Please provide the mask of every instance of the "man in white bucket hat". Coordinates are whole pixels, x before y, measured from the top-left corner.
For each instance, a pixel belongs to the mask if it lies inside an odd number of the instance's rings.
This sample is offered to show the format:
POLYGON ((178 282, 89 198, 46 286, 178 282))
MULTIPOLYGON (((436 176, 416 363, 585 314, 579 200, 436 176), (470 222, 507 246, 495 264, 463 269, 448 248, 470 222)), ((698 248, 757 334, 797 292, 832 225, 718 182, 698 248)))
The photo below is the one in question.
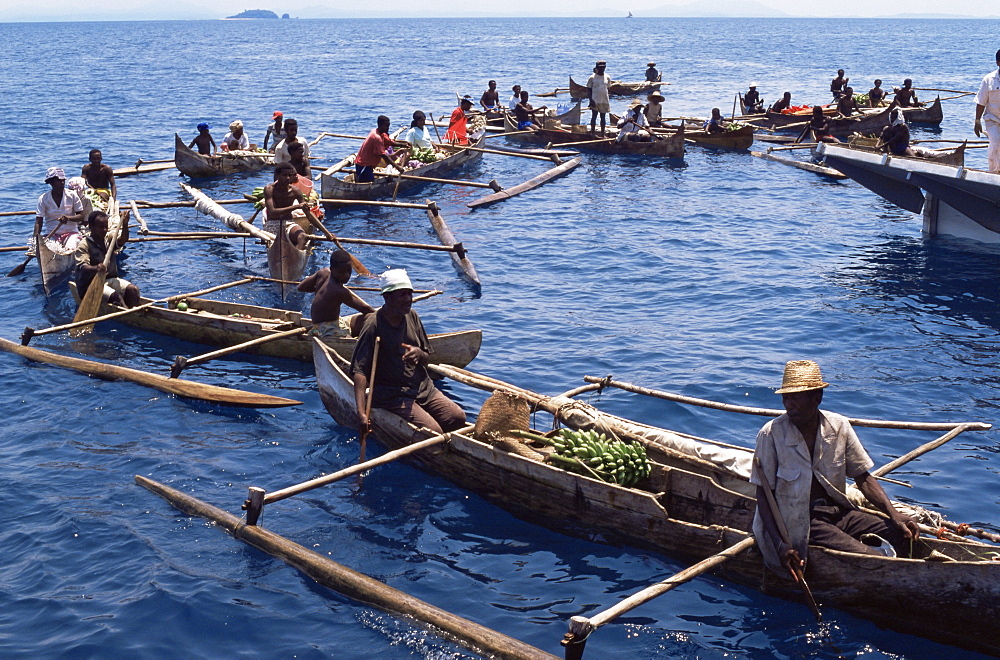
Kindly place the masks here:
POLYGON ((431 350, 428 338, 417 313, 411 309, 413 289, 405 269, 391 269, 381 275, 381 291, 385 305, 366 318, 354 350, 351 366, 358 415, 360 420, 359 430, 368 430, 370 421, 365 413, 365 393, 368 388, 377 336, 379 340, 378 359, 372 391, 372 407, 385 409, 418 426, 426 427, 438 433, 457 429, 465 424, 465 412, 435 387, 426 369, 431 350))
POLYGON ((751 480, 757 487, 757 507, 753 525, 754 534, 767 565, 779 575, 787 576, 789 566, 804 567, 808 545, 817 545, 847 552, 870 554, 885 554, 859 539, 877 535, 878 540, 887 539, 901 555, 907 548, 906 541, 919 534, 915 521, 895 510, 879 483, 868 473, 873 465, 846 417, 818 409, 828 383, 823 381, 818 363, 808 360, 793 360, 786 364, 782 386, 775 392, 781 395, 786 413, 764 425, 758 434, 751 480), (853 478, 862 494, 876 507, 889 516, 889 521, 861 511, 846 496, 846 477, 853 478), (777 506, 791 543, 785 543, 764 491, 768 487, 773 491, 777 506))

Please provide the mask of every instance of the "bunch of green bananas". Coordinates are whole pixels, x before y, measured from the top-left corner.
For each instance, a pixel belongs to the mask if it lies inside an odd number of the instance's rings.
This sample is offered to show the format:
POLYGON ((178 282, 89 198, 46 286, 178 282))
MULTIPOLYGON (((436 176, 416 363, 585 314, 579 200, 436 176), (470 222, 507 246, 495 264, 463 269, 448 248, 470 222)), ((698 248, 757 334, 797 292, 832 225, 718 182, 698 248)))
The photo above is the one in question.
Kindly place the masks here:
POLYGON ((556 435, 550 438, 527 432, 514 432, 519 436, 547 444, 555 448, 555 453, 548 457, 549 461, 558 464, 568 470, 607 482, 630 487, 650 474, 651 468, 645 449, 641 444, 624 442, 608 438, 605 434, 594 431, 578 431, 564 428, 556 435))
POLYGON ((254 188, 250 195, 250 196, 254 201, 254 207, 256 211, 263 208, 265 204, 264 197, 264 188, 261 186, 254 188))

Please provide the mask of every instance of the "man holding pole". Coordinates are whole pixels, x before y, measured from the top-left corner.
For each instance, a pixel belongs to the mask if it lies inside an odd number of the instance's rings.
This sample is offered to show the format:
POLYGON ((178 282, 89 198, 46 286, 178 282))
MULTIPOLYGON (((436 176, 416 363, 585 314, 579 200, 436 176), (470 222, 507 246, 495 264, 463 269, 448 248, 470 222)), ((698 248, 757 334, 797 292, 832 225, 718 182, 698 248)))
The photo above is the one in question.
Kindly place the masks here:
POLYGON ((322 338, 355 336, 359 334, 364 319, 376 311, 370 305, 346 287, 353 274, 350 254, 346 250, 338 249, 331 253, 329 268, 323 268, 303 280, 298 286, 298 291, 316 294, 311 305, 312 335, 322 338), (360 313, 348 317, 340 317, 341 305, 348 305, 360 313))
POLYGON ((786 413, 764 425, 757 437, 751 481, 757 486, 757 507, 753 525, 753 532, 768 567, 780 575, 804 566, 809 544, 855 553, 882 555, 890 551, 882 540, 888 540, 898 554, 909 555, 907 541, 917 536, 919 531, 915 522, 895 509, 881 487, 869 473, 873 463, 863 448, 846 417, 819 409, 824 389, 830 384, 823 382, 818 364, 808 360, 796 360, 786 363, 782 387, 775 392, 781 395, 786 413), (889 516, 887 520, 861 511, 849 501, 846 492, 846 477, 853 478, 862 494, 876 507, 889 516), (772 490, 777 511, 771 508, 765 487, 772 490))
POLYGON ((76 263, 76 280, 78 295, 82 300, 94 277, 101 272, 106 273, 102 298, 114 305, 130 308, 137 306, 141 302, 139 289, 127 280, 119 276, 116 253, 109 261, 106 267, 104 263, 109 249, 116 251, 125 245, 129 238, 128 223, 124 221, 115 245, 110 247, 107 243, 108 233, 108 215, 102 211, 92 211, 87 219, 91 234, 79 244, 75 255, 76 263))
POLYGON ((996 61, 998 68, 984 77, 976 97, 976 110, 974 130, 977 137, 981 137, 984 131, 988 137, 989 142, 988 155, 988 168, 990 172, 1000 173, 1000 49, 996 53, 996 61))
POLYGON ((431 348, 420 318, 412 309, 413 289, 405 269, 391 269, 381 275, 381 291, 385 305, 366 318, 354 350, 350 371, 352 375, 360 430, 363 434, 369 427, 368 409, 365 390, 371 385, 371 407, 384 409, 418 426, 426 427, 437 433, 458 429, 465 424, 465 412, 435 387, 426 368, 430 358, 431 348), (369 383, 376 351, 376 337, 379 341, 374 383, 369 383))

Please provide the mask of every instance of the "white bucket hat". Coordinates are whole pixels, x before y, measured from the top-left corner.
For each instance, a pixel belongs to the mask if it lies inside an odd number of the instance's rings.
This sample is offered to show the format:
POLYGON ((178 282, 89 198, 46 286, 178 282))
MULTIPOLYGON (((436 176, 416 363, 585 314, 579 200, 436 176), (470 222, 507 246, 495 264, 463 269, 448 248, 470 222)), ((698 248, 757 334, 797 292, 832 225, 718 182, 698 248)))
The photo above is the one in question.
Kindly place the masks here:
POLYGON ((397 290, 404 289, 413 290, 413 287, 407 274, 405 269, 391 269, 380 275, 381 294, 389 293, 397 290))

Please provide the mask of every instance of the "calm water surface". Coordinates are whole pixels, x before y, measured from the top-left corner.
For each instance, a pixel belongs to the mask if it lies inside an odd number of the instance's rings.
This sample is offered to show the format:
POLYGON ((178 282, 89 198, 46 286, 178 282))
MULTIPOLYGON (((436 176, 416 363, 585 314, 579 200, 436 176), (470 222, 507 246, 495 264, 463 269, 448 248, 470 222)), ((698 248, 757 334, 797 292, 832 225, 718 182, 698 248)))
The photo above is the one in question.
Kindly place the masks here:
MULTIPOLYGON (((461 283, 442 254, 363 247, 356 254, 373 271, 404 265, 418 287, 446 291, 418 307, 430 332, 482 327, 485 346, 472 368, 548 394, 576 387, 584 374, 604 375, 702 397, 771 408, 786 359, 817 358, 830 382, 825 406, 853 416, 932 421, 998 421, 998 250, 920 237, 919 220, 851 183, 838 183, 742 154, 691 149, 681 165, 592 157, 573 173, 527 195, 470 214, 464 204, 481 193, 463 188, 426 189, 469 249, 484 282, 481 295, 461 283)), ((668 115, 705 115, 715 105, 729 112, 734 94, 754 78, 769 102, 788 89, 796 102, 826 101, 834 70, 844 67, 861 92, 878 76, 889 86, 911 76, 917 86, 970 90, 992 65, 998 22, 957 21, 487 20, 0 24, 0 123, 11 140, 0 210, 33 209, 50 164, 77 171, 93 146, 115 167, 170 156, 174 131, 190 140, 197 122, 209 121, 218 140, 231 120, 240 117, 258 142, 274 109, 299 119, 302 134, 367 132, 382 112, 399 125, 417 108, 445 115, 459 92, 479 95, 490 77, 537 92, 585 79, 595 59, 608 59, 611 76, 634 80, 654 58, 665 73, 668 115)), ((0 395, 7 422, 0 438, 0 648, 4 657, 217 657, 465 658, 468 653, 413 624, 344 599, 199 519, 188 519, 133 483, 133 474, 147 475, 236 513, 251 483, 273 490, 356 461, 357 435, 336 425, 322 408, 309 365, 254 357, 220 361, 190 371, 190 378, 300 399, 305 405, 273 411, 234 411, 166 396, 130 384, 102 382, 2 354, 0 395)), ((374 471, 359 494, 348 482, 283 502, 267 510, 266 527, 413 595, 555 653, 570 616, 594 612, 684 567, 670 557, 574 538, 525 522, 436 477, 399 464, 374 471)), ((700 579, 598 631, 589 641, 587 657, 956 657, 960 652, 831 610, 821 635, 806 609, 710 577, 700 579)), ((1000 444, 990 432, 966 435, 896 473, 914 488, 889 487, 889 494, 998 531, 1000 444)), ((127 276, 154 297, 198 289, 266 271, 264 256, 254 244, 160 242, 129 248, 127 276)), ((90 338, 39 338, 32 345, 166 374, 174 355, 204 352, 199 346, 105 323, 90 338)), ((616 413, 748 446, 762 420, 684 408, 620 393, 605 393, 598 403, 616 413)), ((21 277, 0 280, 0 335, 14 339, 24 328, 68 321, 74 310, 65 289, 46 301, 33 265, 21 277)), ((422 212, 351 211, 329 218, 330 229, 343 235, 434 242, 422 212)), ((464 174, 510 186, 543 171, 543 164, 488 155, 464 174)), ((123 199, 184 200, 176 171, 120 180, 123 199)), ((878 464, 931 439, 931 434, 865 430, 861 437, 878 464)), ((973 103, 947 100, 941 131, 914 130, 919 137, 970 137, 973 103)), ((155 230, 217 229, 211 221, 186 208, 143 212, 155 230)), ((236 197, 267 180, 264 173, 198 183, 214 197, 236 197)), ((278 306, 277 294, 261 285, 219 293, 222 298, 278 306)), ((2 217, 7 246, 27 238, 31 217, 2 217)), ((358 144, 327 139, 313 153, 332 163, 358 144)), ((450 393, 472 408, 483 394, 455 386, 450 393)), ((986 162, 982 150, 969 153, 971 166, 986 162)))

